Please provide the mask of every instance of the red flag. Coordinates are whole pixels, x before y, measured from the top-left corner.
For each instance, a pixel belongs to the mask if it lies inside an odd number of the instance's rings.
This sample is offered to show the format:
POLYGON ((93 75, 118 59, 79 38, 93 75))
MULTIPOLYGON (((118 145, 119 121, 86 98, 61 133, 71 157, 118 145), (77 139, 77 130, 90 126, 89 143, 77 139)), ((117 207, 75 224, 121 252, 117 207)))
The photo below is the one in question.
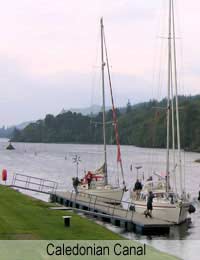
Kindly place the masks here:
POLYGON ((118 144, 117 151, 117 162, 120 162, 121 160, 121 155, 120 146, 118 144))
POLYGON ((114 125, 115 135, 117 147, 117 162, 121 162, 121 155, 120 146, 119 137, 117 123, 116 110, 115 112, 114 104, 112 108, 113 116, 114 125))

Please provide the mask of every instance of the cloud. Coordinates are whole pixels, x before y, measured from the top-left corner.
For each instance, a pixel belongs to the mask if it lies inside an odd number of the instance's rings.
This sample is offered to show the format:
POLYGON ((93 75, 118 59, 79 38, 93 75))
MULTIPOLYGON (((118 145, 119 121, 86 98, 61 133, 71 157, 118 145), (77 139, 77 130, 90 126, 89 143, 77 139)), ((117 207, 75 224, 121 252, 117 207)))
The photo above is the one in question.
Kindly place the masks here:
MULTIPOLYGON (((29 120, 35 120, 44 117, 47 113, 58 114, 62 108, 79 107, 86 107, 95 104, 101 104, 101 91, 100 72, 96 73, 96 80, 92 80, 94 75, 89 73, 80 73, 72 71, 66 71, 46 77, 34 77, 21 67, 13 60, 7 60, 0 56, 0 84, 3 88, 0 100, 0 109, 5 112, 0 114, 0 119, 1 125, 6 124, 10 125, 29 120), (95 95, 91 96, 93 92, 95 95)), ((113 73, 113 87, 116 106, 121 106, 126 104, 128 99, 135 103, 149 98, 147 97, 151 94, 147 91, 144 96, 142 89, 145 88, 151 89, 147 81, 146 82, 140 77, 113 73)), ((110 95, 108 94, 109 90, 106 78, 106 96, 107 104, 110 104, 110 95)))
MULTIPOLYGON (((0 0, 1 7, 0 12, 0 22, 1 26, 0 35, 0 83, 2 87, 0 98, 0 109, 7 112, 0 115, 0 124, 10 124, 42 117, 47 113, 57 113, 64 107, 77 107, 90 105, 91 99, 91 87, 93 75, 92 68, 100 66, 100 31, 99 18, 104 15, 105 30, 110 61, 117 104, 121 105, 126 103, 129 98, 133 103, 153 98, 152 89, 161 87, 151 78, 159 78, 159 71, 166 67, 166 49, 167 41, 157 36, 167 36, 168 1, 162 0, 149 1, 145 0, 76 0, 72 1, 68 0, 42 0, 38 1, 30 0, 15 1, 11 0, 4 1, 0 0), (161 51, 165 52, 160 60, 161 51)), ((181 38, 177 40, 178 68, 179 74, 185 83, 185 93, 198 93, 199 75, 200 38, 197 29, 200 22, 199 14, 200 4, 199 0, 175 0, 177 7, 176 17, 177 31, 177 36, 181 38)), ((95 84, 96 96, 100 96, 99 89, 99 75, 95 84)), ((164 83, 162 97, 165 93, 164 83)), ((161 74, 166 75, 165 71, 161 74)))

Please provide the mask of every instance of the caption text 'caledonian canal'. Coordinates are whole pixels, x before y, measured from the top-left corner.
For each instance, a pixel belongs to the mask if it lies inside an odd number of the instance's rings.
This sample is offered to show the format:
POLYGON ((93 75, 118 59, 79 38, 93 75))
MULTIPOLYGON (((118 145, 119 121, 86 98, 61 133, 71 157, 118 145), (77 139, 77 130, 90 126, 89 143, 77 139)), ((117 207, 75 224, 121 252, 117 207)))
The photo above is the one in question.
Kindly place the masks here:
POLYGON ((110 245, 102 246, 94 244, 89 246, 87 245, 82 245, 78 243, 75 244, 77 245, 65 245, 64 243, 60 245, 56 245, 52 243, 49 243, 46 248, 46 251, 49 256, 70 256, 68 255, 77 256, 108 256, 112 255, 121 256, 142 256, 146 255, 146 244, 145 244, 138 246, 128 246, 120 244, 120 242, 118 242, 112 245, 110 245))

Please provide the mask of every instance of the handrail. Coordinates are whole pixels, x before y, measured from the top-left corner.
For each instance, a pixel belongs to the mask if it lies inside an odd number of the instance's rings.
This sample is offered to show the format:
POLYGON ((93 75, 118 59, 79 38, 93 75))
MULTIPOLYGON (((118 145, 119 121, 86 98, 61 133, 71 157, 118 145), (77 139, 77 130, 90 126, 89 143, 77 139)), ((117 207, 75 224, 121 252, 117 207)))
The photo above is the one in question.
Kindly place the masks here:
POLYGON ((90 199, 89 202, 88 207, 90 207, 90 205, 92 197, 90 195, 90 199))
POLYGON ((95 199, 94 206, 94 211, 95 209, 97 199, 97 196, 95 199))
POLYGON ((20 185, 22 189, 27 189, 32 190, 34 186, 34 190, 39 191, 37 192, 50 193, 48 194, 52 193, 52 194, 56 192, 58 185, 58 183, 54 181, 49 180, 36 177, 33 176, 16 173, 13 176, 12 182, 12 186, 16 186, 20 187, 20 185), (51 190, 47 192, 47 189, 51 190), (17 184, 19 183, 23 183, 23 184, 17 184))
MULTIPOLYGON (((102 198, 107 199, 107 198, 91 194, 89 194, 82 192, 78 192, 78 194, 76 194, 76 203, 77 201, 81 202, 87 206, 90 207, 92 203, 92 198, 94 202, 93 207, 93 209, 97 209, 98 206, 103 207, 105 208, 107 212, 109 212, 111 216, 114 216, 116 211, 116 210, 121 211, 125 213, 125 217, 127 218, 129 210, 129 206, 127 209, 120 207, 116 207, 116 204, 113 205, 113 204, 106 203, 102 201, 102 198), (82 199, 82 198, 86 197, 89 198, 89 201, 86 201, 82 199), (86 194, 88 196, 85 196, 86 194), (83 194, 84 196, 82 196, 83 194), (99 199, 101 200, 98 200, 99 199)), ((71 192, 70 200, 72 200, 72 198, 74 191, 71 192)), ((125 201, 123 202, 129 205, 130 205, 130 202, 125 201)), ((110 200, 114 201, 117 202, 117 200, 113 199, 110 200)), ((130 219, 133 219, 133 211, 132 214, 132 218, 130 219)))
POLYGON ((81 194, 83 194, 85 196, 86 194, 87 197, 92 196, 93 197, 97 197, 103 199, 110 200, 108 201, 115 203, 113 202, 117 202, 117 204, 119 204, 123 203, 128 204, 129 202, 121 200, 118 200, 110 198, 105 197, 92 194, 90 194, 78 191, 79 196, 81 194))
POLYGON ((16 177, 18 174, 18 176, 22 176, 28 178, 26 177, 30 177, 34 179, 43 180, 47 182, 56 183, 55 181, 45 179, 32 176, 28 175, 21 174, 19 173, 15 173, 16 177))
POLYGON ((50 186, 38 183, 32 182, 27 180, 25 181, 26 180, 15 179, 16 181, 21 182, 25 182, 27 185, 28 188, 29 184, 32 184, 44 187, 49 188, 53 188, 53 186, 50 186))
POLYGON ((115 204, 113 208, 112 216, 114 216, 115 206, 115 204))

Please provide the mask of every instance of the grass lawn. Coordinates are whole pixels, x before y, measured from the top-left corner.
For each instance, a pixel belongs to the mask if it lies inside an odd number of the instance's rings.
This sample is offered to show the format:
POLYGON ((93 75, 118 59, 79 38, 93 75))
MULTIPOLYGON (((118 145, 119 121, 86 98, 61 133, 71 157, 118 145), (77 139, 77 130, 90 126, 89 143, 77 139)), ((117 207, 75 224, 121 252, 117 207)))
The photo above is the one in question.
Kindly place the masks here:
POLYGON ((4 186, 0 186, 0 239, 37 239, 46 240, 50 239, 61 240, 72 240, 76 239, 80 240, 99 239, 107 239, 109 240, 122 239, 122 237, 93 222, 93 221, 81 217, 71 212, 51 210, 49 208, 52 204, 43 202, 30 197, 4 186), (62 216, 64 215, 70 215, 72 216, 70 228, 65 228, 62 216))
MULTIPOLYGON (((119 235, 114 233, 86 218, 83 218, 71 212, 51 210, 49 208, 53 204, 43 202, 30 197, 4 186, 0 185, 0 239, 3 240, 65 240, 119 240, 124 239, 119 235), (65 228, 63 221, 62 216, 67 214, 72 216, 70 228, 65 228)), ((144 259, 152 260, 176 260, 177 258, 160 252, 148 246, 148 256, 144 259)), ((134 259, 142 259, 144 258, 136 258, 134 259)), ((138 242, 136 242, 137 246, 138 242)))

